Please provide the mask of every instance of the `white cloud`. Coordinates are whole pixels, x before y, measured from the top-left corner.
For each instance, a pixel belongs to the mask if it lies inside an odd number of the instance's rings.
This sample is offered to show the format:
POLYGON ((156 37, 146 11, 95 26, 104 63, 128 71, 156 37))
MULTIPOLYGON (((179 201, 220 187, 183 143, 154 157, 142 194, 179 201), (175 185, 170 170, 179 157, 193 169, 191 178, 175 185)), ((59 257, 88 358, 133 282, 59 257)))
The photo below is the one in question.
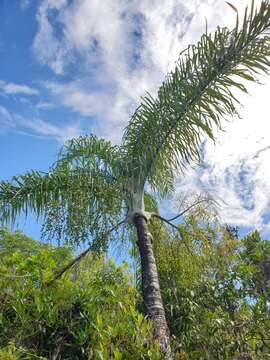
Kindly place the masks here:
MULTIPOLYGON (((42 63, 47 65, 57 74, 64 74, 71 66, 77 75, 77 80, 68 82, 48 82, 44 85, 56 98, 59 104, 69 107, 76 112, 96 119, 95 132, 119 142, 122 131, 142 95, 147 91, 154 93, 167 72, 172 68, 179 52, 189 44, 197 41, 204 30, 206 18, 210 32, 218 25, 234 26, 235 13, 224 1, 204 0, 179 1, 175 0, 142 0, 134 1, 120 0, 103 2, 96 0, 80 0, 69 2, 62 0, 44 0, 40 6, 37 18, 39 29, 33 45, 36 56, 42 63)), ((269 157, 269 142, 267 136, 269 129, 266 107, 270 84, 265 87, 254 86, 251 92, 253 96, 247 99, 241 112, 243 120, 236 119, 232 124, 226 125, 226 133, 218 133, 218 142, 215 148, 207 141, 205 145, 204 168, 189 169, 186 177, 178 181, 178 191, 208 189, 219 199, 224 200, 221 213, 225 222, 248 226, 252 225, 265 229, 270 226, 264 223, 264 215, 269 211, 270 173, 267 161, 269 157)), ((245 5, 251 1, 235 3, 241 13, 245 5)))
POLYGON ((0 91, 3 91, 5 94, 10 95, 18 94, 31 95, 39 95, 39 91, 36 89, 35 89, 23 84, 8 83, 4 81, 0 80, 0 91))
POLYGON ((114 114, 118 105, 115 101, 115 93, 108 91, 102 91, 93 93, 87 90, 87 87, 79 81, 75 81, 67 84, 58 84, 60 83, 47 82, 43 84, 54 96, 60 104, 69 107, 72 111, 80 113, 83 116, 91 118, 93 120, 88 122, 89 128, 92 127, 92 132, 94 127, 96 132, 112 140, 117 142, 121 138, 123 122, 121 120, 126 117, 121 108, 118 112, 115 117, 114 114), (122 118, 120 118, 120 113, 122 110, 122 118), (96 117, 100 120, 96 123, 96 117))
POLYGON ((79 124, 75 124, 59 126, 53 124, 38 118, 30 119, 25 118, 18 115, 14 113, 14 119, 17 125, 17 128, 21 128, 21 131, 26 131, 28 135, 36 136, 39 137, 43 137, 47 139, 50 138, 55 140, 62 144, 67 140, 72 138, 77 137, 81 134, 81 132, 79 124))
POLYGON ((47 64, 56 74, 63 74, 72 64, 77 55, 81 58, 76 64, 79 79, 68 83, 58 82, 46 84, 53 94, 57 96, 59 103, 68 107, 84 116, 96 116, 97 122, 94 131, 106 137, 111 137, 116 142, 121 138, 122 130, 137 105, 140 98, 146 91, 154 92, 181 49, 181 40, 189 25, 196 7, 197 1, 193 1, 187 6, 183 2, 175 0, 169 0, 165 2, 160 0, 150 1, 129 1, 119 0, 112 2, 107 2, 80 0, 69 4, 65 1, 54 1, 45 0, 40 7, 37 18, 40 27, 33 45, 36 56, 43 64, 47 64), (56 33, 60 25, 61 32, 56 33))
POLYGON ((76 123, 65 125, 57 125, 47 121, 37 118, 27 118, 15 113, 10 112, 4 107, 0 106, 0 133, 6 133, 11 131, 18 133, 22 133, 29 136, 39 137, 49 139, 53 139, 57 141, 61 144, 67 140, 76 137, 78 137, 81 133, 80 125, 76 123))
POLYGON ((33 49, 36 56, 42 64, 48 64, 57 75, 63 73, 63 66, 64 59, 67 55, 68 51, 65 42, 61 42, 54 36, 54 32, 53 25, 50 23, 49 18, 54 11, 58 11, 62 9, 66 6, 66 0, 47 0, 42 2, 42 3, 37 14, 37 19, 39 27, 39 30, 34 40, 33 49))
POLYGON ((224 133, 217 134, 217 141, 215 145, 207 140, 204 147, 204 162, 201 168, 191 169, 185 177, 179 181, 177 188, 178 193, 186 191, 202 191, 207 190, 220 204, 220 211, 223 221, 236 225, 257 228, 269 233, 270 227, 269 218, 266 222, 265 216, 270 212, 270 170, 269 166, 270 150, 270 142, 269 138, 270 128, 269 117, 266 110, 266 106, 270 89, 270 81, 264 86, 254 85, 250 87, 250 91, 253 95, 242 100, 243 106, 241 113, 241 118, 226 124, 224 133))
POLYGON ((173 66, 180 52, 187 43, 196 41, 204 30, 206 15, 209 19, 210 29, 230 18, 235 19, 234 15, 227 5, 209 0, 192 0, 188 2, 176 0, 143 0, 137 1, 117 0, 113 2, 107 2, 79 0, 69 3, 64 0, 44 0, 39 8, 37 19, 39 26, 39 30, 35 38, 33 46, 35 53, 40 62, 47 65, 57 74, 64 74, 73 65, 76 69, 77 80, 68 83, 56 81, 44 84, 58 99, 59 104, 66 106, 84 116, 96 116, 97 124, 93 130, 103 136, 112 138, 115 142, 120 140, 123 129, 138 103, 140 98, 146 91, 154 93, 166 74, 173 66))

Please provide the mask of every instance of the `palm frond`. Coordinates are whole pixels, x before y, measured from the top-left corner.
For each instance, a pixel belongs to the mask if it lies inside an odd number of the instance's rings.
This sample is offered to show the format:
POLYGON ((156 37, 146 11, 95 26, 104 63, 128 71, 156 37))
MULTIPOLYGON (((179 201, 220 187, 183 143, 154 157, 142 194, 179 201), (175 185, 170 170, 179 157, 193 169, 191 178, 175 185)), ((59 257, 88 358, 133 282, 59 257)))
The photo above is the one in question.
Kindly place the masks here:
POLYGON ((56 173, 49 173, 47 174, 36 171, 31 171, 21 176, 14 176, 11 181, 2 181, 0 184, 0 206, 1 222, 7 222, 9 221, 14 222, 19 214, 23 213, 27 216, 28 213, 32 211, 39 217, 42 213, 45 205, 50 201, 61 198, 61 196, 66 190, 68 186, 67 184, 68 180, 66 176, 63 172, 56 173))
POLYGON ((2 223, 10 221, 14 222, 18 215, 23 214, 26 216, 30 213, 34 213, 37 218, 41 217, 45 217, 44 234, 52 238, 63 239, 73 242, 88 241, 92 238, 98 238, 98 234, 104 232, 104 226, 110 226, 111 221, 116 219, 121 215, 122 195, 116 183, 111 181, 107 174, 94 168, 91 172, 86 169, 82 170, 71 170, 62 166, 61 169, 54 169, 50 172, 46 174, 34 171, 29 172, 23 175, 14 177, 11 182, 3 181, 0 184, 0 217, 2 223))
POLYGON ((241 28, 237 16, 236 27, 231 31, 226 28, 219 28, 212 34, 204 34, 198 43, 189 47, 181 53, 175 68, 167 77, 161 86, 155 99, 148 93, 143 99, 141 104, 137 109, 125 131, 123 138, 123 148, 126 155, 128 171, 133 182, 139 182, 143 187, 147 180, 153 188, 165 192, 172 186, 175 171, 184 171, 186 165, 200 160, 200 146, 202 139, 206 136, 214 141, 214 128, 221 128, 222 119, 238 114, 236 108, 238 101, 233 92, 237 90, 247 92, 243 80, 256 81, 256 73, 268 73, 269 69, 270 41, 269 33, 270 27, 270 6, 268 1, 263 1, 259 9, 255 11, 253 2, 250 12, 246 9, 241 28))
POLYGON ((96 136, 91 134, 92 135, 82 136, 70 140, 65 144, 60 152, 57 164, 58 167, 64 165, 74 169, 82 168, 82 169, 95 167, 101 170, 114 180, 116 180, 119 172, 120 162, 119 155, 120 157, 119 147, 116 145, 112 145, 111 142, 101 138, 102 139, 97 138, 96 136))
POLYGON ((123 194, 120 184, 117 180, 118 152, 117 146, 112 146, 110 142, 93 136, 87 136, 72 140, 65 145, 60 153, 58 161, 49 173, 44 173, 32 171, 21 176, 13 177, 12 182, 4 181, 0 183, 0 216, 2 222, 14 221, 19 214, 34 213, 38 219, 41 215, 45 220, 43 230, 44 236, 67 240, 78 243, 93 238, 99 238, 99 234, 106 233, 107 227, 121 215, 122 209, 123 194))

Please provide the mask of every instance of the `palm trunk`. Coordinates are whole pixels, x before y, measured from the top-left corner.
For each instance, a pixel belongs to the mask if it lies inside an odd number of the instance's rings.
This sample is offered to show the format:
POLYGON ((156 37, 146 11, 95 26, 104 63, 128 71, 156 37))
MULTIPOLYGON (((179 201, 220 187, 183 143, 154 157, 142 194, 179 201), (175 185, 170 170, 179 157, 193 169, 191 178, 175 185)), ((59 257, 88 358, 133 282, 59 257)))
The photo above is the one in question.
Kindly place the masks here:
POLYGON ((169 329, 166 320, 164 308, 162 300, 156 263, 152 246, 152 237, 148 230, 147 221, 142 215, 138 214, 133 217, 133 223, 137 230, 137 236, 138 238, 137 243, 140 255, 141 262, 142 284, 142 288, 143 298, 147 314, 151 318, 153 325, 153 335, 159 342, 163 353, 166 359, 172 359, 172 356, 169 341, 169 329))

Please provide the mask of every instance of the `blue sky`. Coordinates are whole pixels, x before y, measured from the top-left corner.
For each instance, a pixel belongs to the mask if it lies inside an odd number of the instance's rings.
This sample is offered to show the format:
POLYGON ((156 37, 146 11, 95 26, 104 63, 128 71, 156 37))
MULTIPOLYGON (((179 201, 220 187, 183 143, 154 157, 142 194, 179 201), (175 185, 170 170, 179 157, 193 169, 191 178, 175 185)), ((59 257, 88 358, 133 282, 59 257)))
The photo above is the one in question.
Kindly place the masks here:
MULTIPOLYGON (((232 9, 222 0, 191 0, 187 2, 176 0, 118 0, 111 2, 91 0, 0 0, 0 52, 1 56, 0 79, 0 154, 1 158, 0 179, 7 179, 31 169, 46 171, 55 160, 58 150, 67 139, 91 132, 117 143, 121 140, 122 131, 142 95, 147 91, 154 94, 165 75, 173 66, 180 51, 187 45, 196 41, 204 30, 206 17, 210 31, 218 25, 233 26, 235 15, 232 9)), ((267 104, 270 88, 269 80, 264 79, 266 86, 250 86, 251 96, 241 99, 244 106, 240 111, 243 119, 225 124, 226 133, 218 133, 216 146, 206 140, 204 151, 204 163, 202 167, 189 169, 186 176, 177 180, 177 191, 174 200, 175 212, 183 194, 208 191, 220 202, 220 214, 222 221, 240 226, 243 231, 257 227, 267 236, 270 230, 270 217, 269 118, 267 104)), ((39 238, 39 227, 32 218, 25 223, 20 220, 19 224, 27 234, 39 238)), ((248 0, 240 2, 235 0, 234 5, 242 11, 248 0)))

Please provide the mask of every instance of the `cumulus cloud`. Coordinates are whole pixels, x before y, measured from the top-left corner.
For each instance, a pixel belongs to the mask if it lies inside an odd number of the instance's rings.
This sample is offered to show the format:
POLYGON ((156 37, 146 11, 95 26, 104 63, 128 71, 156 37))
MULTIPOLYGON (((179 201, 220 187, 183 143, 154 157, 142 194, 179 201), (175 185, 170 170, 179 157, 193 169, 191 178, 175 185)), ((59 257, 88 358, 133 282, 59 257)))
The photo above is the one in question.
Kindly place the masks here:
POLYGON ((80 125, 76 123, 70 124, 60 125, 52 124, 51 122, 43 120, 39 118, 30 118, 24 117, 18 114, 11 112, 3 106, 0 106, 0 132, 3 133, 14 132, 36 137, 44 138, 49 139, 53 139, 62 144, 67 140, 76 137, 78 137, 81 133, 80 125))
POLYGON ((112 2, 89 1, 83 0, 70 2, 45 0, 40 7, 37 18, 39 25, 39 31, 36 36, 33 47, 38 58, 43 64, 47 64, 56 74, 62 74, 76 63, 78 79, 69 83, 57 82, 49 84, 53 94, 57 95, 60 103, 85 116, 96 116, 97 124, 95 131, 104 136, 110 136, 114 128, 114 138, 119 140, 123 128, 137 105, 140 98, 146 91, 155 92, 165 74, 176 59, 181 47, 181 41, 191 22, 197 5, 197 1, 192 1, 188 6, 176 0, 134 1, 119 0, 112 2), (61 32, 56 34, 60 24, 61 32))
POLYGON ((136 1, 118 0, 111 2, 107 2, 80 0, 69 2, 65 0, 44 0, 39 7, 37 18, 39 29, 34 41, 33 48, 38 60, 50 67, 53 72, 58 75, 63 75, 75 70, 75 79, 69 82, 57 81, 44 84, 58 99, 59 104, 66 106, 82 115, 96 118, 94 132, 118 142, 121 138, 122 131, 139 102, 140 98, 147 91, 154 94, 167 73, 174 65, 180 51, 190 43, 198 40, 205 27, 205 19, 208 18, 210 30, 215 28, 217 24, 231 24, 235 19, 235 13, 224 3, 211 0, 192 0, 188 2, 176 0, 142 0, 136 1))
POLYGON ((29 95, 39 95, 39 91, 38 90, 23 84, 19 84, 13 83, 12 82, 8 83, 4 81, 0 80, 0 91, 1 91, 8 95, 20 94, 29 95))
MULTIPOLYGON (((139 0, 135 1, 119 0, 106 2, 81 0, 74 1, 56 0, 42 0, 37 16, 39 30, 34 40, 33 49, 40 62, 49 66, 56 75, 62 75, 75 67, 76 80, 47 82, 43 84, 57 100, 61 104, 84 116, 94 119, 91 130, 119 142, 123 128, 136 107, 141 96, 147 91, 154 94, 165 75, 173 66, 179 52, 189 44, 196 42, 204 31, 207 19, 208 30, 213 31, 217 25, 233 26, 235 19, 235 13, 224 1, 208 0, 192 0, 188 1, 174 0, 139 0)), ((204 144, 204 166, 189 169, 183 179, 179 178, 177 184, 177 192, 209 190, 221 203, 221 214, 224 221, 243 226, 253 225, 263 229, 270 228, 266 220, 269 211, 270 177, 268 162, 270 145, 267 136, 269 132, 268 117, 266 113, 267 95, 270 89, 269 84, 264 87, 255 86, 250 90, 253 96, 244 101, 244 107, 241 111, 242 119, 226 125, 226 132, 218 133, 216 146, 206 140, 204 144)), ((235 3, 241 13, 243 9, 250 1, 235 3)))
POLYGON ((269 166, 270 148, 269 134, 270 130, 269 116, 267 115, 266 108, 267 101, 270 90, 270 81, 263 86, 256 85, 250 86, 251 97, 242 99, 241 119, 236 119, 232 122, 228 122, 224 128, 224 132, 216 134, 216 144, 206 141, 204 145, 204 156, 202 166, 189 170, 185 177, 178 180, 177 189, 178 194, 191 191, 200 192, 208 191, 219 203, 223 222, 240 226, 254 227, 269 233, 270 229, 269 217, 270 205, 270 170, 269 166))

